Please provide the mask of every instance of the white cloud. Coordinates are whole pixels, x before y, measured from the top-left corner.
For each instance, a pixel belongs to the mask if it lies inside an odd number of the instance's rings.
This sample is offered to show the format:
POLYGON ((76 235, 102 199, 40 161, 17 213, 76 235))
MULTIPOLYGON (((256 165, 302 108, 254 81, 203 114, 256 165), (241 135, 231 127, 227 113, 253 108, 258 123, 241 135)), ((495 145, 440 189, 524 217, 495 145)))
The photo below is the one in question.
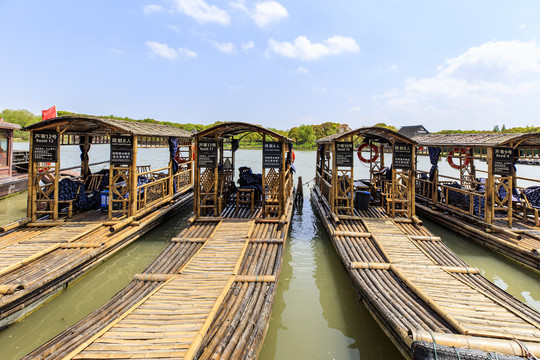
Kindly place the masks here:
POLYGON ((257 3, 254 10, 252 11, 251 16, 255 22, 259 27, 264 27, 272 23, 278 23, 281 19, 289 16, 287 9, 279 3, 275 1, 263 1, 257 3))
POLYGON ((178 54, 176 50, 168 46, 168 45, 157 42, 151 41, 147 41, 146 44, 152 51, 155 54, 162 57, 169 59, 174 59, 178 57, 178 54))
POLYGON ((241 47, 243 51, 247 51, 254 48, 254 42, 252 41, 248 41, 250 42, 243 42, 241 45, 241 47))
POLYGON ((521 24, 520 27, 521 31, 522 30, 526 28, 526 24, 521 24))
POLYGON ((162 6, 154 4, 150 4, 143 7, 143 10, 145 14, 155 13, 156 12, 160 12, 164 10, 162 6))
POLYGON ((438 69, 436 76, 425 78, 411 78, 406 80, 401 89, 394 89, 376 99, 384 101, 389 110, 416 116, 416 122, 430 123, 436 118, 444 128, 491 129, 496 122, 506 121, 507 127, 513 120, 518 124, 525 120, 527 124, 540 116, 540 112, 537 108, 537 100, 540 95, 540 46, 533 42, 515 41, 493 41, 471 48, 461 55, 447 60, 438 69))
POLYGON ((362 112, 362 108, 358 106, 353 106, 355 107, 351 107, 349 110, 350 113, 355 113, 362 112))
POLYGON ((241 91, 243 90, 243 86, 241 85, 233 85, 235 86, 230 86, 227 88, 231 91, 241 91))
POLYGON ((197 58, 197 53, 193 51, 186 48, 179 48, 178 51, 179 54, 183 54, 185 57, 192 58, 197 58))
POLYGON ((284 6, 277 2, 272 0, 264 1, 260 1, 256 3, 253 9, 248 9, 245 4, 245 0, 239 0, 229 5, 234 9, 239 10, 245 13, 254 20, 257 26, 264 27, 270 24, 274 23, 278 23, 280 20, 289 16, 287 9, 284 6))
POLYGON ((197 53, 186 48, 181 48, 175 49, 168 46, 168 45, 153 41, 147 41, 146 44, 155 55, 169 59, 175 59, 181 56, 189 58, 197 58, 197 53))
POLYGON ((175 25, 169 25, 168 28, 178 33, 180 33, 181 32, 179 28, 175 25))
POLYGON ((269 40, 269 49, 279 55, 292 58, 304 60, 316 60, 324 56, 337 55, 346 52, 354 53, 359 51, 359 46, 353 38, 341 36, 334 36, 326 40, 322 43, 312 43, 304 36, 299 36, 294 41, 294 43, 286 42, 279 42, 272 39, 269 40))
POLYGON ((225 11, 214 5, 210 5, 203 0, 174 0, 176 6, 176 10, 185 14, 193 18, 198 22, 202 24, 209 23, 215 23, 223 25, 230 25, 230 19, 229 14, 225 11))
POLYGON ((212 42, 217 49, 222 52, 227 53, 232 53, 236 51, 236 46, 232 43, 228 42, 224 43, 220 43, 215 41, 212 41, 212 42))

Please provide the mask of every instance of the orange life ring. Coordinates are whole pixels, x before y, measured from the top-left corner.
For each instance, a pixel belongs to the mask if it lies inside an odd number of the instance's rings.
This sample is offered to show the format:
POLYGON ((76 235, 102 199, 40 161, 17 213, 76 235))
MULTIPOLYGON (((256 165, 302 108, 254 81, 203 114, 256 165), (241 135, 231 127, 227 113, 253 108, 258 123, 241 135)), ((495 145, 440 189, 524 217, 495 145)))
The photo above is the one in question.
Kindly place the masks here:
POLYGON ((365 144, 360 145, 357 151, 357 155, 360 161, 364 162, 365 163, 369 163, 373 162, 377 160, 379 155, 379 151, 378 147, 372 144, 367 143, 363 143, 365 144), (362 150, 369 146, 370 148, 371 146, 371 150, 373 154, 373 156, 369 159, 365 159, 362 154, 362 150))
POLYGON ((447 160, 448 164, 453 168, 458 170, 463 168, 467 166, 470 162, 470 157, 467 150, 463 148, 454 148, 448 153, 447 160), (464 161, 462 162, 461 166, 454 163, 453 160, 453 156, 458 153, 459 153, 461 158, 461 156, 465 155, 464 161))
POLYGON ((292 163, 296 162, 295 161, 295 153, 292 149, 292 163))

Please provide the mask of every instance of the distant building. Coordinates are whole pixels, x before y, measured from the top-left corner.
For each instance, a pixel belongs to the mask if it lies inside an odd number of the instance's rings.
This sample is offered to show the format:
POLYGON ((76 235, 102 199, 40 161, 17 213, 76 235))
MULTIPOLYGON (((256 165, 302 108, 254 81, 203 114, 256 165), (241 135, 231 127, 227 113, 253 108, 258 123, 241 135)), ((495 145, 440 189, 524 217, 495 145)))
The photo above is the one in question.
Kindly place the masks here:
POLYGON ((406 136, 410 138, 412 138, 417 135, 427 134, 429 133, 425 128, 423 125, 415 125, 411 126, 402 126, 398 132, 399 133, 406 136))

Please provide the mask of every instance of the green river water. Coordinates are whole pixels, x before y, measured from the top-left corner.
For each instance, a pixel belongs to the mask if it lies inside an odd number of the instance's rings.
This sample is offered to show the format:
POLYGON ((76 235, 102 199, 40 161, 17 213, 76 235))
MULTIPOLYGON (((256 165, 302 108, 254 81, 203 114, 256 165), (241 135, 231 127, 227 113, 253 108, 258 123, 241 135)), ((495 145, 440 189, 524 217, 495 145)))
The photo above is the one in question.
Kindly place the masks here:
MULTIPOLYGON (((304 186, 304 206, 295 209, 283 259, 283 266, 270 324, 259 360, 284 359, 402 359, 401 355, 361 303, 323 227, 311 206, 308 186, 304 186)), ((0 358, 4 360, 18 359, 34 349, 100 306, 130 281, 135 273, 142 271, 165 247, 168 241, 184 228, 192 211, 188 207, 72 284, 67 289, 27 317, 0 332, 0 358)), ((485 277, 540 312, 540 273, 526 268, 513 261, 498 255, 433 223, 425 221, 427 227, 470 265, 479 268, 485 277)), ((4 223, 25 216, 26 193, 0 201, 0 219, 4 223)), ((313 177, 315 156, 314 151, 296 151, 296 169, 306 183, 313 177)), ((251 166, 255 172, 260 172, 260 150, 238 150, 237 155, 237 164, 251 166)), ((357 174, 368 171, 357 162, 357 174)))

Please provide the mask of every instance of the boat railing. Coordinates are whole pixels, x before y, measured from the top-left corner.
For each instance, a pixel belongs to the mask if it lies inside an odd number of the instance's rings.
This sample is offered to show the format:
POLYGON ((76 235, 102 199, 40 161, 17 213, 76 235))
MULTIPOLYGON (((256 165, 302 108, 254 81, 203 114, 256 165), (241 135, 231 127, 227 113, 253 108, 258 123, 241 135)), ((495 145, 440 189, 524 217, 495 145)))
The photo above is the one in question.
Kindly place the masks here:
POLYGON ((485 193, 482 189, 485 184, 483 182, 474 180, 462 181, 458 178, 444 175, 439 175, 437 181, 431 182, 428 177, 429 173, 424 171, 417 171, 416 186, 416 194, 420 197, 433 203, 437 203, 444 206, 461 213, 486 221, 486 197, 485 193))

